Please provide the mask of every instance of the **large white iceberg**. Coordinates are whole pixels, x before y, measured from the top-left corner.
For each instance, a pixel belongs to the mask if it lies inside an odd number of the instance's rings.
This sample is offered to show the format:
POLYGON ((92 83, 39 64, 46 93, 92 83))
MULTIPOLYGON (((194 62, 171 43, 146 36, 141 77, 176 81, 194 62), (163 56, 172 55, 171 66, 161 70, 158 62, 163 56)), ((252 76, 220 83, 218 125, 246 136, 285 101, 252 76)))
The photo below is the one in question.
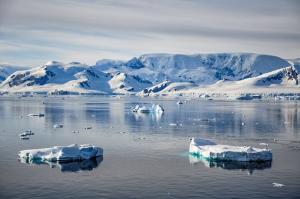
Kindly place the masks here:
POLYGON ((141 113, 163 113, 164 111, 163 107, 161 105, 155 104, 151 104, 153 105, 136 105, 132 110, 132 112, 141 113))
POLYGON ((237 146, 225 145, 217 144, 209 140, 203 139, 197 138, 199 139, 193 138, 192 138, 189 149, 189 153, 200 156, 208 160, 232 161, 271 161, 272 159, 272 153, 270 149, 265 149, 255 148, 251 146, 237 146))
POLYGON ((39 162, 38 161, 44 162, 42 161, 51 162, 65 162, 76 161, 85 160, 101 156, 103 156, 103 150, 102 148, 87 144, 86 145, 82 145, 72 144, 74 145, 64 146, 55 146, 51 148, 33 149, 20 151, 18 155, 21 159, 22 159, 39 162))

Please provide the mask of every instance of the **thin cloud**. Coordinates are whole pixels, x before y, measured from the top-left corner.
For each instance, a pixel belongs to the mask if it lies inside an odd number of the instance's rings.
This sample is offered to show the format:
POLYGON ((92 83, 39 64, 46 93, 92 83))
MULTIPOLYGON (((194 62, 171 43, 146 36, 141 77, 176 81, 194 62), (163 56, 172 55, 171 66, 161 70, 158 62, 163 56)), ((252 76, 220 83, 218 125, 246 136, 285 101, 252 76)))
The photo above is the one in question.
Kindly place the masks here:
POLYGON ((90 64, 102 58, 128 59, 133 56, 137 56, 143 53, 161 52, 178 53, 227 52, 255 52, 276 55, 289 58, 299 56, 300 52, 300 24, 299 19, 300 7, 298 2, 293 0, 282 1, 278 0, 249 1, 231 0, 226 1, 214 0, 210 1, 180 0, 152 0, 144 1, 134 0, 112 1, 105 0, 101 1, 57 0, 50 1, 40 0, 0 0, 0 42, 0 51, 5 53, 0 55, 0 61, 16 62, 20 64, 40 64, 48 57, 49 59, 70 60, 73 55, 75 60, 79 58, 90 64), (22 50, 12 48, 12 46, 21 46, 22 50), (10 44, 9 48, 5 42, 10 44), (38 50, 39 46, 44 46, 38 50))

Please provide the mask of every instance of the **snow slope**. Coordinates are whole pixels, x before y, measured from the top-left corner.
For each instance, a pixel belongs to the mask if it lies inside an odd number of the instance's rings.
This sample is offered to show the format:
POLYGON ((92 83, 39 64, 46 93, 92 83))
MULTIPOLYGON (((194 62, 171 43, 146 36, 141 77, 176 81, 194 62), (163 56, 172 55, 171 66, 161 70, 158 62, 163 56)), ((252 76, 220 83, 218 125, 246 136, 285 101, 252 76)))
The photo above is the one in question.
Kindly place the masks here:
POLYGON ((221 95, 221 97, 225 97, 234 98, 246 93, 267 95, 270 94, 295 94, 300 95, 300 83, 299 85, 300 76, 296 70, 292 67, 287 67, 285 68, 276 70, 263 74, 259 76, 242 80, 235 81, 225 80, 221 80, 214 84, 205 86, 200 86, 188 89, 183 89, 171 92, 164 90, 155 94, 160 95, 176 95, 180 94, 187 95, 195 95, 208 94, 209 96, 214 95, 214 96, 221 95))
POLYGON ((8 64, 0 64, 0 83, 5 80, 8 76, 16 71, 21 70, 23 70, 27 68, 28 67, 15 66, 8 64))

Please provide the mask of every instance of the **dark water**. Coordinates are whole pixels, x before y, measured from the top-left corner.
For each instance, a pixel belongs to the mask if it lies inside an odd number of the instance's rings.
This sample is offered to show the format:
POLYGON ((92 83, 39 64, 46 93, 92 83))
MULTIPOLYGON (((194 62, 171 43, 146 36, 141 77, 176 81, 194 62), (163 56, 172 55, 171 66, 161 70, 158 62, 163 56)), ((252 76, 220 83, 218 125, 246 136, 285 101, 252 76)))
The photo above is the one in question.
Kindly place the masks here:
POLYGON ((175 100, 146 98, 129 98, 119 99, 108 97, 65 97, 64 100, 60 98, 27 98, 23 99, 9 98, 0 98, 0 198, 139 198, 300 198, 300 104, 295 102, 288 103, 260 102, 234 102, 194 101, 178 106, 175 100), (189 140, 192 136, 208 138, 220 143, 236 145, 250 145, 259 146, 260 142, 268 143, 273 150, 273 161, 268 163, 254 164, 215 163, 204 161, 188 155, 189 140), (104 148, 104 154, 103 158, 82 162, 63 164, 28 164, 19 162, 17 156, 19 150, 34 148, 42 148, 57 145, 68 145, 74 143, 83 144, 87 142, 104 148), (166 111, 163 115, 138 115, 130 113, 130 107, 141 102, 148 103, 155 102, 163 105, 166 111), (20 140, 18 135, 21 131, 29 129, 35 133, 30 140, 20 140), (45 117, 27 117, 28 113, 45 113, 45 117), (65 128, 57 129, 52 129, 55 123, 63 124, 65 128), (284 184, 283 188, 273 187, 272 182, 284 184), (92 126, 92 130, 84 130, 87 126, 92 126), (169 123, 177 123, 177 126, 170 126, 169 123), (73 130, 79 130, 79 133, 72 133, 73 130))

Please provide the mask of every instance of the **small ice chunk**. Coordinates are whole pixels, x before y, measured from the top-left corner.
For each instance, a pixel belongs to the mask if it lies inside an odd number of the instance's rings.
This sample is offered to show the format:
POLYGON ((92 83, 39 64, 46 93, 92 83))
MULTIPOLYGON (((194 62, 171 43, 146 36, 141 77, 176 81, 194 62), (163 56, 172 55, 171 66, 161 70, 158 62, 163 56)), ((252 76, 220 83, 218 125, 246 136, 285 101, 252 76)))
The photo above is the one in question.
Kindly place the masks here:
POLYGON ((23 159, 35 161, 61 162, 75 161, 89 159, 103 155, 103 150, 102 148, 87 144, 83 145, 72 144, 74 145, 64 146, 56 146, 49 148, 35 149, 23 150, 19 152, 18 156, 23 159))
POLYGON ((161 105, 155 104, 150 105, 152 106, 142 105, 136 105, 132 110, 132 112, 141 113, 163 113, 164 111, 163 107, 161 105))
POLYGON ((272 153, 270 149, 265 149, 255 148, 251 146, 236 146, 216 144, 212 141, 198 138, 199 139, 192 138, 190 145, 189 152, 192 154, 198 155, 209 160, 233 161, 268 161, 272 160, 272 153))
POLYGON ((183 104, 183 102, 179 100, 177 103, 179 105, 183 104))
POLYGON ((19 135, 21 136, 19 137, 24 137, 34 135, 34 134, 31 130, 27 130, 25 131, 19 135))
POLYGON ((42 117, 46 116, 42 113, 37 113, 39 114, 28 114, 28 116, 35 117, 42 117))
POLYGON ((268 147, 269 145, 266 143, 259 143, 260 146, 264 146, 268 147))
POLYGON ((169 126, 177 126, 177 124, 175 123, 169 123, 169 126))
POLYGON ((277 187, 280 188, 286 186, 284 184, 276 183, 274 182, 272 183, 273 187, 277 187))
POLYGON ((30 130, 27 130, 22 133, 20 135, 19 133, 20 139, 25 140, 31 139, 30 138, 30 136, 35 134, 30 130))
POLYGON ((55 124, 54 123, 53 128, 63 128, 63 124, 55 124))

